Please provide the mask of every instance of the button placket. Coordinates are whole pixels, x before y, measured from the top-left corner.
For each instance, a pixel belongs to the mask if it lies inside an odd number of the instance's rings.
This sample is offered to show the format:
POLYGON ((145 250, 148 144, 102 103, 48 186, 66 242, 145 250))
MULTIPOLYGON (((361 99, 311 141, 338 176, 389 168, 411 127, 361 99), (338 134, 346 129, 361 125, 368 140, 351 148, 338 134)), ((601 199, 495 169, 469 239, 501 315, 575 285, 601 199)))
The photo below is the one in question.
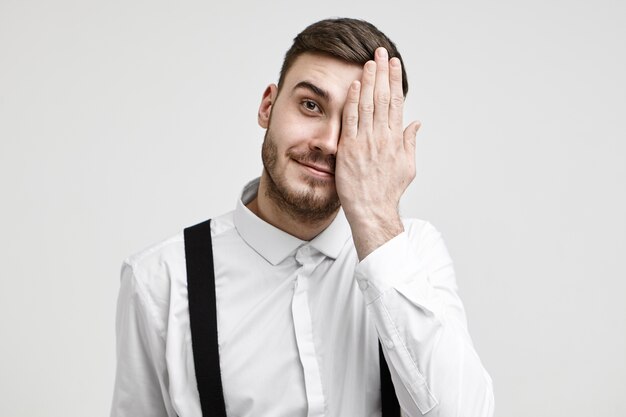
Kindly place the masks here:
POLYGON ((319 417, 324 416, 325 404, 321 380, 321 375, 314 342, 312 322, 308 300, 309 279, 316 265, 312 256, 311 248, 303 245, 296 253, 295 259, 301 267, 297 270, 292 303, 292 313, 298 351, 303 370, 305 382, 305 389, 308 402, 308 417, 319 417))

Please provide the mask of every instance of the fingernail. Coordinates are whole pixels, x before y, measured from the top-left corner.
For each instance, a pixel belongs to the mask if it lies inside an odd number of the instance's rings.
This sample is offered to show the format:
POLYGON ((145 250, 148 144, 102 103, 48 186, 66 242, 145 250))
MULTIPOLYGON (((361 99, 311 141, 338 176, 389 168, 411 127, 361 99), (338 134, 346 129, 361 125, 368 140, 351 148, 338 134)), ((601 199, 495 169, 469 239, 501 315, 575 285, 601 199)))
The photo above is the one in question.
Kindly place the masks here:
POLYGON ((387 52, 387 50, 383 47, 379 47, 376 52, 377 52, 378 57, 382 59, 386 59, 388 55, 387 52))
POLYGON ((400 60, 396 57, 392 57, 390 61, 390 66, 394 67, 400 67, 400 60))

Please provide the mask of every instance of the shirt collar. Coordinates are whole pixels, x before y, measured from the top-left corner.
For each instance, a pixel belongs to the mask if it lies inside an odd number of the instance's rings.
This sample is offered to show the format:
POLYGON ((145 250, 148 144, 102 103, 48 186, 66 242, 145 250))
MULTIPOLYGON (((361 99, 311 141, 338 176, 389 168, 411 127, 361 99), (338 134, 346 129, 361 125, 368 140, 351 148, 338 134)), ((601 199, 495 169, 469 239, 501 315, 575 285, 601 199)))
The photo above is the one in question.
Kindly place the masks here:
POLYGON ((238 200, 234 215, 234 222, 238 232, 247 244, 265 259, 273 265, 279 264, 298 248, 308 243, 315 249, 330 258, 336 259, 347 241, 351 235, 349 225, 341 208, 330 225, 310 242, 302 240, 285 232, 262 220, 245 206, 257 195, 260 179, 258 178, 248 183, 244 188, 240 199, 238 200))

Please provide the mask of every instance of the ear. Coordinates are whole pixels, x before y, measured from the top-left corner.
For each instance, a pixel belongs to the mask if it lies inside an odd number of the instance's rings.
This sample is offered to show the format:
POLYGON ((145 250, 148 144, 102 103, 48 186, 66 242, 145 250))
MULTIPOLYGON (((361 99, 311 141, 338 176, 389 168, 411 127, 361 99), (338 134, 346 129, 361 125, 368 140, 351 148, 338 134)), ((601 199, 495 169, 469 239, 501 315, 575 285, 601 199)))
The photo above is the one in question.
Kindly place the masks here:
POLYGON ((276 84, 270 84, 265 90, 262 97, 258 112, 258 123, 261 128, 267 129, 269 125, 270 116, 272 107, 276 99, 277 95, 277 88, 276 84))

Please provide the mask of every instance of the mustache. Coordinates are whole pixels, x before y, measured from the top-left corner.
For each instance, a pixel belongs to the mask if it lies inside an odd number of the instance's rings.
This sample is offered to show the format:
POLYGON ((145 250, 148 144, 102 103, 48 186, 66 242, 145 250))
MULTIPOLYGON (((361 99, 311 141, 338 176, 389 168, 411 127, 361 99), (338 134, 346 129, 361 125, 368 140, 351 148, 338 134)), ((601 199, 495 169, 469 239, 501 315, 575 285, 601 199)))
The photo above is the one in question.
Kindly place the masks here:
POLYGON ((325 155, 320 151, 300 152, 291 151, 286 155, 299 162, 304 163, 315 165, 320 167, 325 168, 329 171, 334 174, 335 168, 336 159, 334 155, 325 155))

